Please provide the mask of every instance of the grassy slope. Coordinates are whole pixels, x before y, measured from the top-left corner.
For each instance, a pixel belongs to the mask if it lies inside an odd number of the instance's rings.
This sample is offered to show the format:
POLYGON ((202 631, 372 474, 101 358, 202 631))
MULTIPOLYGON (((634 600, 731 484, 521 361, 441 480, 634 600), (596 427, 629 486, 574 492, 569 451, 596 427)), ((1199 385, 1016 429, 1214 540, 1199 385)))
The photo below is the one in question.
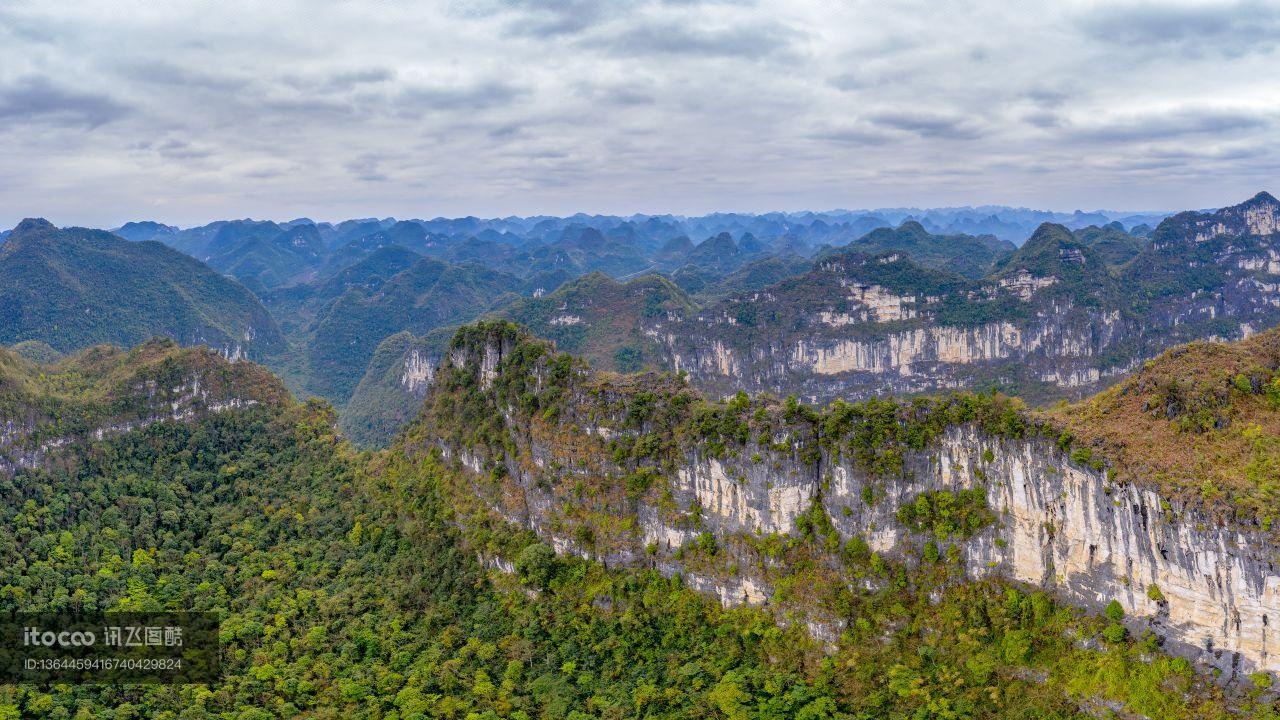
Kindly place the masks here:
POLYGON ((1236 343, 1197 342, 1169 350, 1120 383, 1087 400, 1051 410, 1043 416, 1064 426, 1080 444, 1099 452, 1114 464, 1120 479, 1153 484, 1168 494, 1200 499, 1212 505, 1238 510, 1269 525, 1280 499, 1280 343, 1280 329, 1273 329, 1236 343))

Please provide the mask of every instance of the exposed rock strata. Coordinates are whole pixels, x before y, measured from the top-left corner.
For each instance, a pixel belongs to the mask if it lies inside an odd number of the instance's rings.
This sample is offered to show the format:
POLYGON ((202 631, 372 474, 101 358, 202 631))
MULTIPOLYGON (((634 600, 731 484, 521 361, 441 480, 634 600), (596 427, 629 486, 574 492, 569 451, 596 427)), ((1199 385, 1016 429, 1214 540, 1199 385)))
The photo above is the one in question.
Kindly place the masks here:
MULTIPOLYGON (((560 551, 596 556, 609 563, 652 563, 665 572, 687 574, 688 583, 729 603, 767 604, 772 592, 766 580, 751 574, 749 557, 724 559, 745 569, 740 574, 710 576, 682 566, 680 550, 709 532, 729 549, 733 538, 795 533, 798 520, 818 503, 844 540, 860 536, 875 550, 912 564, 924 539, 897 522, 897 509, 925 491, 981 487, 998 522, 959 542, 968 578, 994 576, 1043 587, 1074 603, 1094 610, 1119 600, 1133 629, 1150 628, 1173 650, 1228 672, 1280 671, 1274 628, 1280 619, 1280 578, 1274 566, 1277 546, 1268 532, 1218 526, 1199 510, 1162 497, 1154 490, 1112 482, 1105 471, 1073 462, 1056 444, 1037 435, 1024 438, 993 436, 970 424, 952 426, 922 449, 904 453, 901 473, 881 476, 825 445, 817 455, 804 453, 810 428, 784 426, 767 446, 752 441, 719 454, 692 437, 677 437, 679 463, 665 478, 666 501, 655 491, 623 509, 614 500, 601 500, 600 511, 632 518, 618 524, 625 529, 588 546, 573 531, 583 516, 568 509, 585 501, 571 489, 578 478, 621 478, 629 471, 612 460, 607 440, 627 433, 594 394, 576 395, 575 416, 548 423, 522 416, 514 407, 501 408, 512 434, 505 449, 457 447, 441 439, 438 444, 476 479, 475 488, 500 516, 538 532, 560 551), (489 481, 498 465, 505 479, 497 490, 489 481), (571 432, 572 444, 555 440, 571 432)), ((453 364, 491 379, 501 348, 491 347, 471 358, 456 352, 453 364)))

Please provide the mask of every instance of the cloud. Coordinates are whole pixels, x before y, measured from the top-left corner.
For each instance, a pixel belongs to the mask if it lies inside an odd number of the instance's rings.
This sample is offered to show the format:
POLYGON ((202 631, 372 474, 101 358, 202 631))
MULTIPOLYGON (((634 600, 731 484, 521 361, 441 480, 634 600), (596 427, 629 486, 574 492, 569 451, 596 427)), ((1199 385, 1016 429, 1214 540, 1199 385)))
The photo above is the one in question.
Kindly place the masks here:
POLYGON ((870 114, 866 119, 877 126, 914 134, 924 138, 959 140, 975 139, 983 133, 969 121, 963 118, 945 114, 915 111, 888 111, 870 114))
POLYGON ((495 80, 486 80, 481 82, 453 85, 414 86, 405 88, 394 98, 393 105, 402 116, 417 117, 430 112, 465 110, 481 110, 510 104, 528 91, 511 83, 495 80))
POLYGON ((12 11, 0 8, 0 31, 18 39, 41 44, 53 43, 57 38, 57 34, 44 23, 12 11))
MULTIPOLYGON (((505 4, 507 10, 515 11, 518 17, 508 22, 506 29, 509 34, 533 38, 549 39, 579 34, 599 24, 607 15, 611 4, 594 0, 515 0, 505 4)), ((619 0, 618 6, 624 4, 619 0)))
POLYGON ((847 127, 813 133, 809 136, 815 139, 850 145, 880 146, 892 142, 892 136, 887 133, 857 128, 847 127))
POLYGON ((1069 134, 1077 140, 1107 143, 1133 143, 1207 135, 1218 137, 1232 136, 1242 131, 1265 129, 1273 125, 1275 112, 1267 114, 1250 111, 1187 108, 1167 112, 1138 114, 1070 127, 1069 134))
POLYGON ((657 101, 653 93, 640 87, 632 86, 615 86, 603 90, 596 94, 596 98, 604 103, 616 106, 631 106, 652 105, 657 101))
POLYGON ((123 69, 123 74, 131 80, 142 83, 180 88, 186 90, 198 89, 220 91, 236 91, 245 89, 250 83, 249 78, 214 74, 198 68, 182 66, 166 60, 139 62, 123 69))
POLYGON ((596 36, 583 41, 582 46, 604 51, 621 57, 676 56, 717 57, 759 59, 786 55, 800 38, 797 32, 773 22, 729 27, 694 27, 674 21, 629 24, 611 33, 596 36))
POLYGON ((152 147, 158 154, 165 158, 175 160, 202 159, 213 155, 212 151, 206 148, 198 147, 187 141, 171 138, 152 147))
POLYGON ((1038 110, 1024 114, 1022 117, 1023 121, 1034 126, 1041 128, 1056 128, 1062 126, 1064 121, 1061 115, 1054 111, 1038 110))
POLYGON ((326 78, 322 85, 328 90, 347 90, 358 86, 388 82, 396 78, 396 72, 389 68, 368 68, 335 73, 326 78))
POLYGON ((215 10, 186 4, 8 3, 0 12, 0 151, 25 176, 0 189, 2 207, 35 207, 76 224, 114 226, 162 211, 170 224, 190 224, 220 217, 418 215, 787 209, 1002 202, 1038 207, 1203 207, 1250 196, 1280 161, 1280 103, 1272 82, 1280 53, 1280 7, 1262 0, 1099 3, 1074 0, 1030 6, 971 2, 961 11, 926 10, 919 0, 837 3, 814 0, 489 0, 378 4, 277 1, 221 0, 215 10))
POLYGON ((1061 106, 1069 101, 1072 97, 1072 93, 1063 89, 1056 89, 1041 87, 1034 87, 1025 91, 1023 95, 1026 99, 1039 106, 1052 108, 1061 106))
POLYGON ((13 122, 44 123, 67 126, 82 126, 93 129, 122 117, 130 111, 128 107, 103 94, 80 91, 56 84, 46 77, 28 77, 0 89, 0 118, 13 122))
POLYGON ((1280 30, 1280 7, 1275 4, 1245 0, 1233 2, 1201 3, 1171 2, 1150 2, 1102 4, 1081 15, 1077 21, 1083 31, 1096 39, 1136 49, 1148 49, 1157 47, 1174 48, 1186 56, 1218 55, 1233 56, 1269 51, 1275 48, 1280 30))
POLYGON ((363 182, 386 182, 391 178, 380 168, 384 158, 372 155, 363 155, 346 164, 346 170, 357 179, 363 182))
POLYGON ((856 73, 849 72, 845 72, 827 79, 827 83, 838 90, 849 91, 870 87, 873 83, 868 81, 865 77, 856 73))

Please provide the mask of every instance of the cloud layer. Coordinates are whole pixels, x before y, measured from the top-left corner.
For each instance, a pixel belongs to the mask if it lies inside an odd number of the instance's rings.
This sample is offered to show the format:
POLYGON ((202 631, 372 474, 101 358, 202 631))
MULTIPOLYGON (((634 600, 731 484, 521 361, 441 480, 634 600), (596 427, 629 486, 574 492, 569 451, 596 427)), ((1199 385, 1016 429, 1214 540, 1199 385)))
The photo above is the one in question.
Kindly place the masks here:
POLYGON ((1000 203, 1047 208, 1175 209, 1229 204, 1276 185, 1280 167, 1280 95, 1273 80, 1280 54, 1280 9, 1270 3, 912 2, 485 0, 474 2, 127 2, 76 3, 10 2, 0 9, 0 145, 9 171, 0 183, 0 226, 37 214, 63 224, 108 225, 145 217, 185 225, 222 217, 315 217, 677 212, 1000 203))

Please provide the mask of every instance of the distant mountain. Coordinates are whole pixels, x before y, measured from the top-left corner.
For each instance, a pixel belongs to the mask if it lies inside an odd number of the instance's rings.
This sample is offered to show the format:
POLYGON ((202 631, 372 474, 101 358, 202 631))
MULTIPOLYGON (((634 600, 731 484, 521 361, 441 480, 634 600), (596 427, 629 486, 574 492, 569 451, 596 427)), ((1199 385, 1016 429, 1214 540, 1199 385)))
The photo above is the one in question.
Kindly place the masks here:
MULTIPOLYGON (((643 331, 650 322, 676 319, 696 312, 696 307, 688 295, 667 278, 651 273, 622 283, 598 271, 571 281, 552 293, 540 297, 515 299, 486 316, 511 319, 523 324, 538 336, 555 341, 558 347, 590 360, 599 368, 622 372, 661 368, 665 360, 660 342, 643 331)), ((385 338, 379 345, 343 413, 343 429, 358 444, 372 445, 385 444, 413 415, 417 403, 441 361, 443 349, 452 337, 454 328, 440 328, 420 338, 404 332, 385 338)))
POLYGON ((771 255, 747 263, 725 276, 718 278, 714 274, 691 265, 681 268, 672 274, 672 281, 700 302, 718 300, 728 296, 759 290, 782 281, 787 278, 802 274, 809 270, 813 264, 811 260, 793 255, 771 255))
POLYGON ((1128 232, 1116 221, 1103 227, 1091 226, 1077 230, 1072 234, 1096 252, 1110 266, 1117 268, 1126 264, 1141 253, 1147 244, 1146 238, 1150 236, 1150 227, 1143 235, 1143 226, 1134 227, 1134 233, 1128 232))
POLYGON ((309 325, 323 309, 350 289, 365 291, 375 291, 389 279, 423 259, 421 255, 400 246, 391 245, 380 247, 332 276, 316 279, 309 283, 293 285, 261 293, 263 302, 278 320, 285 331, 290 334, 309 325))
POLYGON ((158 334, 170 337, 185 345, 205 344, 229 356, 262 358, 284 350, 284 340, 275 322, 251 292, 191 258, 155 242, 131 242, 104 231, 77 228, 59 229, 44 220, 23 220, 0 248, 0 345, 38 339, 62 353, 102 342, 129 347, 158 334))
POLYGON ((367 222, 364 228, 372 230, 364 234, 348 232, 347 235, 359 235, 339 247, 327 256, 322 274, 332 274, 360 260, 381 248, 391 246, 402 247, 420 254, 434 254, 443 248, 441 243, 447 239, 429 235, 418 223, 399 221, 388 227, 382 227, 382 223, 376 223, 372 229, 367 222))
MULTIPOLYGON (((370 218, 346 220, 335 224, 300 218, 284 223, 246 219, 219 221, 183 230, 151 221, 129 223, 118 229, 127 239, 161 241, 236 276, 260 291, 337 272, 382 246, 399 245, 418 253, 455 263, 473 261, 522 277, 538 273, 562 272, 574 277, 597 270, 618 277, 656 269, 669 272, 691 265, 723 275, 749 260, 766 255, 812 256, 819 248, 844 246, 879 228, 893 228, 909 222, 934 236, 990 236, 1019 245, 1043 222, 1059 223, 1073 230, 1119 222, 1121 229, 1156 225, 1165 215, 1145 213, 1081 212, 1064 213, 995 206, 969 208, 897 208, 780 213, 717 213, 701 216, 650 215, 616 216, 577 214, 564 217, 449 218, 421 219, 370 218), (293 250, 288 230, 313 227, 320 243, 307 239, 308 253, 293 250), (716 253, 717 248, 732 251, 728 257, 716 253), (733 249, 724 244, 723 235, 733 242, 733 249), (698 244, 705 247, 692 257, 698 244)), ((975 271, 962 267, 957 269, 971 276, 975 271)))
POLYGON ((542 297, 518 299, 490 315, 510 319, 530 328, 537 336, 552 340, 567 352, 587 358, 599 368, 624 372, 661 368, 664 361, 660 345, 642 331, 647 322, 683 317, 696 312, 696 306, 686 293, 668 279, 658 274, 649 274, 624 282, 619 282, 599 272, 583 276, 542 297))
POLYGON ((353 285, 321 310, 299 341, 306 346, 306 390, 330 399, 337 405, 344 404, 362 377, 376 347, 385 338, 402 330, 420 335, 438 327, 467 321, 508 300, 523 287, 519 278, 472 263, 457 265, 425 257, 373 287, 353 285))
POLYGON ((686 254, 683 262, 722 276, 737 269, 750 258, 751 254, 738 245, 728 232, 722 232, 699 243, 686 254))
POLYGON ((1006 287, 1020 287, 1030 276, 1032 284, 1040 281, 1034 292, 1040 298, 1062 298, 1081 306, 1113 306, 1120 302, 1117 279, 1096 249, 1061 225, 1046 223, 1039 228, 1027 242, 1013 252, 997 261, 992 276, 1006 287))
POLYGON ((385 281, 403 271, 407 270, 423 259, 422 255, 400 245, 386 245, 378 248, 360 260, 318 283, 313 297, 323 302, 337 297, 346 290, 355 287, 359 287, 369 290, 375 290, 385 281))
POLYGON ((174 237, 180 232, 179 228, 152 221, 142 221, 138 222, 129 222, 111 232, 130 241, 143 241, 154 240, 163 242, 174 237))
POLYGON ((324 246, 318 230, 314 224, 301 224, 283 228, 272 223, 257 223, 240 233, 233 225, 225 226, 208 246, 210 254, 206 261, 212 267, 239 280, 256 293, 292 284, 313 276, 324 260, 324 246))
POLYGON ((275 222, 244 219, 216 221, 207 225, 182 230, 173 236, 164 239, 166 244, 203 261, 215 255, 226 253, 249 238, 269 236, 282 232, 283 228, 275 222))
POLYGON ((810 273, 752 293, 731 297, 679 322, 652 324, 646 331, 667 341, 667 367, 688 371, 695 383, 721 393, 740 388, 769 390, 820 399, 878 393, 913 393, 955 386, 1002 389, 1036 399, 1080 395, 1176 343, 1205 338, 1239 338, 1280 322, 1280 203, 1265 192, 1244 203, 1211 213, 1183 213, 1162 221, 1149 240, 1119 237, 1117 226, 1073 232, 1064 225, 1044 223, 1022 247, 997 261, 991 273, 977 279, 923 267, 902 252, 873 255, 846 252, 824 256, 810 273))
POLYGON ((684 264, 688 257, 694 250, 695 246, 688 236, 680 235, 665 242, 654 255, 655 261, 667 268, 677 268, 684 264))
POLYGON ((715 284, 719 279, 716 274, 693 265, 685 265, 670 273, 670 277, 676 285, 691 295, 702 292, 715 284))
POLYGON ((916 221, 906 221, 895 229, 883 228, 876 229, 847 245, 845 249, 866 254, 875 254, 887 252, 902 252, 918 263, 926 267, 949 270, 971 278, 981 277, 990 271, 997 260, 1016 250, 1016 245, 1006 240, 1000 240, 992 235, 977 236, 965 234, 943 235, 932 234, 916 221))

